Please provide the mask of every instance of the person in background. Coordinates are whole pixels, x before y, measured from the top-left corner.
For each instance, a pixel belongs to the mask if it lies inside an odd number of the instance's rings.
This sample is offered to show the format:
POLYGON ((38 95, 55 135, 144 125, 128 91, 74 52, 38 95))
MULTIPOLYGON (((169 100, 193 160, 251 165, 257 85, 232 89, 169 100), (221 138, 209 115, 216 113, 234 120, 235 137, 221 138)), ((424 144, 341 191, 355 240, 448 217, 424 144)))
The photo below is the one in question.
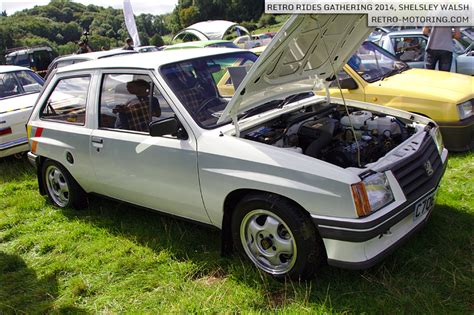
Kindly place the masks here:
POLYGON ((134 50, 133 44, 134 44, 133 40, 131 38, 127 38, 126 43, 126 44, 123 48, 123 50, 134 50))
POLYGON ((458 27, 453 28, 451 27, 423 27, 423 34, 430 37, 429 38, 426 48, 426 61, 425 65, 426 69, 435 69, 438 63, 438 69, 442 71, 450 71, 453 55, 452 53, 454 48, 453 38, 459 39, 461 35, 458 27))
POLYGON ((79 44, 79 48, 76 52, 76 54, 80 54, 92 52, 92 49, 83 41, 79 41, 78 46, 79 44))

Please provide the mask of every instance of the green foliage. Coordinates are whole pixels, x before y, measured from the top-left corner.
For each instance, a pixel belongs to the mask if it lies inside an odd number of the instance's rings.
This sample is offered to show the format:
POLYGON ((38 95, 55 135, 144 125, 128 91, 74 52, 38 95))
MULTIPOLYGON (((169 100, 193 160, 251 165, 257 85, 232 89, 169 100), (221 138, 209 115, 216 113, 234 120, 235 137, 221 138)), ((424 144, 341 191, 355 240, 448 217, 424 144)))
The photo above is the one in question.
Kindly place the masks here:
POLYGON ((153 45, 159 47, 164 45, 164 41, 162 37, 157 33, 150 39, 150 45, 153 45))
POLYGON ((262 14, 262 15, 259 20, 258 23, 259 28, 265 27, 273 25, 277 23, 274 15, 268 14, 262 14))
POLYGON ((211 229, 101 198, 94 198, 88 208, 82 211, 54 208, 39 195, 35 171, 26 161, 9 158, 0 159, 0 314, 123 314, 171 313, 332 314, 472 314, 473 305, 472 232, 474 228, 474 187, 471 182, 474 175, 474 154, 451 155, 449 165, 438 192, 437 203, 426 226, 377 266, 363 271, 342 270, 324 265, 315 279, 307 282, 278 281, 260 273, 249 263, 235 256, 220 257, 220 232, 211 229))
POLYGON ((257 29, 257 25, 255 23, 251 22, 241 22, 240 25, 244 27, 250 32, 255 31, 253 30, 257 29))
MULTIPOLYGON (((88 30, 90 34, 90 45, 94 50, 98 50, 102 47, 115 47, 122 46, 125 40, 129 35, 125 26, 122 9, 105 8, 94 5, 85 6, 79 3, 68 0, 53 0, 48 5, 38 6, 16 13, 11 16, 0 15, 0 61, 4 61, 4 49, 39 43, 47 43, 56 49, 59 54, 72 53, 77 50, 77 42, 83 38, 82 34, 84 30, 88 30)), ((137 26, 142 44, 145 45, 149 43, 149 39, 155 34, 163 35, 169 33, 172 28, 166 23, 168 15, 155 16, 150 14, 142 14, 136 17, 137 26)), ((180 28, 182 24, 176 23, 175 29, 180 28)))
POLYGON ((186 27, 195 23, 199 21, 200 17, 198 8, 195 6, 189 6, 191 7, 184 8, 179 11, 179 15, 181 23, 183 27, 186 27))

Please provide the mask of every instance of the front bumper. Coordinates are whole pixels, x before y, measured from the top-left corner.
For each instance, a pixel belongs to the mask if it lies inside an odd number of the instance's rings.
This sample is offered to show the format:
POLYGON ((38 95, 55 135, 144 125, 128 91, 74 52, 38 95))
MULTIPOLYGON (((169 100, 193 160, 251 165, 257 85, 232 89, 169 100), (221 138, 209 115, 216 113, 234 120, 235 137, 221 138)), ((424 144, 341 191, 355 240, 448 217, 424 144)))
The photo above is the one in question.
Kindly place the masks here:
POLYGON ((33 167, 37 168, 38 166, 38 156, 35 154, 31 152, 28 152, 27 154, 28 160, 33 167))
POLYGON ((423 175, 411 184, 400 186, 402 193, 405 197, 405 201, 401 200, 398 204, 394 204, 391 210, 374 214, 365 218, 355 219, 347 219, 312 216, 314 222, 324 242, 328 259, 328 264, 349 269, 365 269, 377 264, 426 223, 430 213, 426 213, 415 221, 415 206, 430 196, 435 194, 447 166, 447 150, 443 151, 442 157, 433 158, 433 144, 428 144, 432 147, 414 156, 410 159, 391 169, 392 175, 399 183, 406 182, 408 177, 415 178, 411 174, 416 174, 422 169, 428 155, 435 171, 430 175, 423 175), (405 177, 399 175, 403 173, 405 177))
POLYGON ((452 123, 448 123, 438 122, 443 138, 443 141, 446 148, 451 151, 461 152, 463 151, 474 150, 474 115, 468 118, 461 121, 452 123))

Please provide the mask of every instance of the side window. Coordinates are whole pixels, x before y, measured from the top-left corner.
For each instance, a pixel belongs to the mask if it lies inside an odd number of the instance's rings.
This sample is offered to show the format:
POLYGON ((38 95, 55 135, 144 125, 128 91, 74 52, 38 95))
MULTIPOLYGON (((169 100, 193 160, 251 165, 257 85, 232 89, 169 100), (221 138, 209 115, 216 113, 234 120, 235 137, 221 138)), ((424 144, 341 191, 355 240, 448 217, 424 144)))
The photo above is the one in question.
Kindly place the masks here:
POLYGON ((171 109, 169 105, 151 79, 148 75, 134 74, 104 74, 102 81, 100 103, 100 108, 99 127, 145 132, 149 132, 149 124, 153 121, 171 117, 174 117, 174 113, 171 109))
POLYGON ((15 78, 13 73, 2 73, 4 74, 0 74, 0 98, 7 97, 20 94, 20 87, 16 79, 15 78))
POLYGON ((62 122, 85 125, 86 104, 90 79, 89 75, 83 77, 77 77, 61 79, 56 85, 53 90, 42 110, 40 117, 49 120, 57 120, 62 122))
POLYGON ((427 42, 425 38, 417 36, 407 36, 405 37, 398 37, 394 38, 394 43, 395 55, 401 60, 406 62, 423 61, 424 59, 424 54, 427 42))

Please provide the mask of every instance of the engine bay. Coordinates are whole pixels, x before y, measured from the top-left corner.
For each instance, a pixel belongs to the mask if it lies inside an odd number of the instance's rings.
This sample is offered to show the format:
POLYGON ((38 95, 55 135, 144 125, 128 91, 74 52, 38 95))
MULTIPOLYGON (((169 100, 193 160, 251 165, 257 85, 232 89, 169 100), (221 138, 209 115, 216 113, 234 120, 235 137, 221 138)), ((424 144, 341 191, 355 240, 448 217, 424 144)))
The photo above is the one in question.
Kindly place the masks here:
POLYGON ((311 107, 307 107, 299 111, 282 115, 265 123, 242 132, 241 137, 251 140, 295 151, 343 167, 363 167, 367 164, 376 161, 416 132, 414 126, 405 123, 399 119, 382 113, 342 106, 330 104, 316 110, 311 107))

